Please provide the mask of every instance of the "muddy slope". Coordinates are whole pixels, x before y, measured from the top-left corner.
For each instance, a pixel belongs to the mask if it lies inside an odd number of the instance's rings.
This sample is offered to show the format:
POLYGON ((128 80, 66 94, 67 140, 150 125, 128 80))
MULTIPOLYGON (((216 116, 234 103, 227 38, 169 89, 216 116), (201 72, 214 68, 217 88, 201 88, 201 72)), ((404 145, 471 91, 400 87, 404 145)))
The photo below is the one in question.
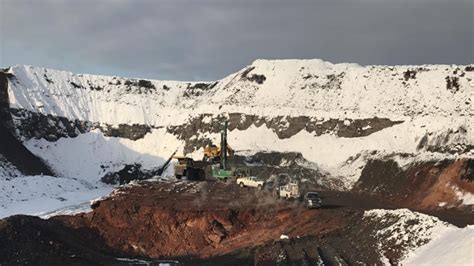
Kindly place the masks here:
POLYGON ((307 235, 317 235, 323 232, 331 231, 345 225, 346 221, 341 214, 344 210, 337 208, 331 208, 323 210, 307 210, 301 204, 276 199, 270 192, 241 188, 234 184, 214 182, 202 182, 192 183, 181 182, 177 183, 146 184, 139 186, 133 186, 115 192, 114 197, 100 202, 91 213, 70 217, 57 217, 74 228, 92 228, 100 232, 108 245, 131 256, 148 256, 152 258, 191 257, 204 259, 216 256, 223 256, 237 250, 256 247, 278 239, 282 233, 293 237, 307 235))
MULTIPOLYGON (((363 263, 371 265, 382 264, 382 255, 392 263, 400 262, 406 248, 421 245, 424 240, 417 239, 417 234, 403 235, 387 244, 388 235, 380 234, 381 230, 399 222, 400 217, 396 215, 373 218, 364 214, 365 210, 398 207, 381 198, 347 192, 327 191, 321 192, 324 204, 322 208, 309 210, 297 201, 277 200, 271 192, 239 187, 235 184, 218 182, 144 182, 118 188, 107 198, 94 203, 92 212, 69 216, 57 216, 47 220, 22 216, 15 216, 0 221, 0 264, 17 264, 18 260, 35 263, 37 258, 46 258, 42 261, 82 265, 99 264, 116 264, 113 257, 140 258, 155 262, 159 259, 177 260, 184 265, 348 265, 363 263), (382 239, 387 245, 380 246, 382 239), (282 234, 288 238, 282 239, 282 234), (27 256, 28 252, 34 255, 27 256)), ((414 229, 423 222, 415 216, 407 221, 405 227, 414 229)), ((457 215, 449 215, 449 222, 455 224, 457 215)), ((466 221, 473 221, 472 212, 466 221)))
POLYGON ((374 194, 404 206, 421 209, 431 209, 443 207, 452 208, 463 208, 462 203, 458 198, 458 194, 469 193, 474 193, 474 160, 470 159, 461 159, 457 160, 446 160, 435 162, 425 162, 410 164, 406 169, 402 169, 395 161, 391 160, 384 161, 380 160, 373 160, 369 161, 363 170, 360 179, 354 186, 353 191, 365 193, 374 194))

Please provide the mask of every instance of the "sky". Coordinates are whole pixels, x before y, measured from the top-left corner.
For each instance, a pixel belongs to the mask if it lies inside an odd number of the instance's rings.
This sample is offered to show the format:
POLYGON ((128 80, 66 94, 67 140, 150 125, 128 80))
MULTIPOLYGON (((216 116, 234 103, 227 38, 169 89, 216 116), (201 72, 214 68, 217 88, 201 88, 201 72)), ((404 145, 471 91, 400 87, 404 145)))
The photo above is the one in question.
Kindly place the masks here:
POLYGON ((24 64, 85 73, 171 80, 213 80, 220 79, 249 65, 256 59, 318 58, 335 63, 345 62, 356 63, 363 65, 466 64, 474 63, 474 2, 467 0, 232 0, 101 0, 42 0, 0 0, 0 67, 24 64))

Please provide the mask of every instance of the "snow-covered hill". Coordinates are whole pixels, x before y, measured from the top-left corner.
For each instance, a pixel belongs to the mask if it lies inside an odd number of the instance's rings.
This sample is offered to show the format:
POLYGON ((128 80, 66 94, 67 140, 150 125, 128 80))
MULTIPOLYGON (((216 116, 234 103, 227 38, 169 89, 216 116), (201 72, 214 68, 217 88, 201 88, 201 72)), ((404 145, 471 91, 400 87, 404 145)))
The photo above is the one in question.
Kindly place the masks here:
MULTIPOLYGON (((456 159, 462 157, 473 158, 474 137, 472 133, 474 121, 473 96, 474 92, 474 66, 438 65, 406 66, 361 66, 354 64, 333 64, 316 59, 312 60, 257 60, 247 67, 218 81, 208 82, 190 82, 147 80, 80 74, 27 66, 14 66, 8 70, 7 99, 11 116, 10 127, 29 150, 46 162, 58 176, 82 180, 94 187, 105 173, 121 169, 124 164, 140 163, 146 168, 158 167, 175 151, 201 159, 203 147, 212 142, 218 142, 221 123, 226 118, 230 123, 229 143, 240 155, 251 155, 261 151, 288 152, 301 152, 305 160, 305 165, 342 181, 341 189, 351 189, 368 159, 392 156, 401 166, 422 160, 456 159), (402 159, 396 154, 412 154, 411 160, 402 159)), ((164 174, 172 175, 172 169, 164 174)))

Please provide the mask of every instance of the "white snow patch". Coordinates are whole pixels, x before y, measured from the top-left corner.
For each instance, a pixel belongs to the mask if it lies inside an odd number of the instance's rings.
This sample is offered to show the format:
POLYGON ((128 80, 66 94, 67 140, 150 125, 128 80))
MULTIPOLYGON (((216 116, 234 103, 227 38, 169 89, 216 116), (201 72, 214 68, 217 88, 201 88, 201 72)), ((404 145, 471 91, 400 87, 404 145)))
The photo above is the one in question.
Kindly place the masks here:
POLYGON ((46 160, 48 164, 52 166, 54 170, 64 176, 95 182, 108 172, 114 172, 122 169, 125 164, 140 163, 144 169, 150 169, 162 165, 177 148, 182 148, 183 144, 170 134, 166 134, 164 129, 157 129, 149 133, 143 138, 135 141, 123 138, 107 137, 97 130, 77 136, 76 138, 62 138, 55 142, 50 142, 43 139, 42 140, 32 139, 25 143, 25 146, 36 155, 46 160))
POLYGON ((22 176, 6 179, 0 181, 0 218, 2 218, 16 214, 43 215, 53 211, 68 208, 77 209, 75 206, 79 205, 91 199, 108 194, 113 188, 100 183, 94 185, 85 181, 76 179, 37 175, 39 176, 22 176))
POLYGON ((474 264, 474 225, 470 225, 464 228, 460 228, 450 227, 450 228, 437 233, 429 243, 408 254, 406 259, 401 262, 402 265, 464 265, 469 266, 474 264))
POLYGON ((392 223, 389 226, 378 231, 376 235, 380 237, 379 250, 381 257, 383 256, 383 251, 392 248, 388 245, 396 244, 401 245, 405 248, 401 264, 404 265, 432 265, 437 263, 443 261, 440 265, 471 265, 473 256, 474 227, 470 225, 465 228, 460 228, 442 221, 435 217, 404 209, 390 210, 377 209, 373 210, 365 211, 364 218, 369 219, 377 219, 383 222, 388 221, 392 223), (426 243, 420 245, 420 241, 426 243))
POLYGON ((468 191, 463 191, 459 190, 459 188, 455 186, 452 187, 452 188, 455 192, 456 195, 463 205, 474 205, 474 193, 472 193, 468 191))

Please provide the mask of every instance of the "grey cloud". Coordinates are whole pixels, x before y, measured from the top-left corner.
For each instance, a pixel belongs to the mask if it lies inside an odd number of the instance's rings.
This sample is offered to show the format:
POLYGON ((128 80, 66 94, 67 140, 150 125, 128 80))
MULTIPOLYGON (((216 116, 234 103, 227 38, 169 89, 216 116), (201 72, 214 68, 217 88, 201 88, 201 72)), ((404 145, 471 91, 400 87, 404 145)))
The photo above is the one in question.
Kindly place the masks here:
POLYGON ((146 77, 150 78, 195 80, 200 79, 218 79, 239 69, 258 58, 320 58, 334 62, 353 62, 361 64, 404 64, 449 63, 465 64, 473 62, 473 6, 469 1, 413 0, 390 1, 386 0, 322 1, 234 1, 229 0, 215 1, 210 0, 192 1, 152 1, 148 0, 122 1, 66 1, 0 0, 0 67, 15 64, 28 64, 90 73, 146 77))

